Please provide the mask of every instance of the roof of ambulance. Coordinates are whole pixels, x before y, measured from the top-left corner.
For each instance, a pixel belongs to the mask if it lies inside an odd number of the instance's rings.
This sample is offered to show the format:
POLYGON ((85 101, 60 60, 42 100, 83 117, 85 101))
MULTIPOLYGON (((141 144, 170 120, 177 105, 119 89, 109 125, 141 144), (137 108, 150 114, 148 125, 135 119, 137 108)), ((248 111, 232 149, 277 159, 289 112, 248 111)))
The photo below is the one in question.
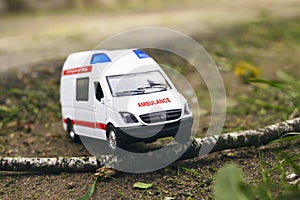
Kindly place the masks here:
MULTIPOLYGON (((66 60, 64 65, 64 69, 68 69, 76 67, 86 66, 91 65, 91 60, 93 55, 98 54, 104 54, 108 56, 108 58, 112 61, 108 62, 96 63, 95 65, 99 64, 100 65, 107 65, 123 57, 127 57, 128 59, 137 60, 141 60, 134 52, 135 49, 122 49, 120 50, 98 50, 86 51, 71 53, 66 60)), ((152 60, 151 56, 148 57, 152 60)))
POLYGON ((70 54, 67 59, 63 67, 64 70, 69 69, 87 66, 92 66, 94 71, 103 75, 117 75, 130 73, 134 72, 156 70, 160 70, 159 65, 149 56, 144 52, 140 50, 134 49, 123 49, 121 50, 100 50, 86 51, 74 53, 70 54), (101 55, 100 62, 94 63, 92 61, 94 55, 101 55), (109 59, 105 58, 106 55, 109 59), (104 53, 104 57, 101 57, 104 53), (102 63, 102 59, 104 59, 102 63))

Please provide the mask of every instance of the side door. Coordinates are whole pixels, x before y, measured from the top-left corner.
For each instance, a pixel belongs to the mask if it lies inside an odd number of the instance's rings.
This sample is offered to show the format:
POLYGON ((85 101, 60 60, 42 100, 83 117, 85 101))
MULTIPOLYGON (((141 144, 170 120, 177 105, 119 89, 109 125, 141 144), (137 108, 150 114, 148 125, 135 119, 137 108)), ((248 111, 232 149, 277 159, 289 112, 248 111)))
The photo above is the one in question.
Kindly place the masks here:
POLYGON ((93 137, 94 135, 95 123, 95 118, 93 100, 93 84, 91 78, 88 76, 78 76, 75 81, 75 98, 73 102, 74 120, 74 128, 76 133, 80 135, 88 136, 89 137, 93 137))
POLYGON ((98 80, 94 80, 93 82, 94 88, 94 95, 93 99, 94 101, 93 105, 95 117, 96 124, 95 125, 94 136, 100 139, 106 140, 106 124, 105 124, 107 117, 107 111, 105 103, 105 95, 102 88, 100 83, 98 80))

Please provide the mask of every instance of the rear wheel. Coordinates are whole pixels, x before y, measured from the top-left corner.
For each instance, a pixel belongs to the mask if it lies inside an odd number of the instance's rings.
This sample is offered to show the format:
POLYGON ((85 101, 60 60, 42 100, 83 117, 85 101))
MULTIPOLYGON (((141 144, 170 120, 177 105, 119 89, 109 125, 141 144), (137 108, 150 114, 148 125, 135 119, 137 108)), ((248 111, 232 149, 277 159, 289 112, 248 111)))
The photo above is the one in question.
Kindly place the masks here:
POLYGON ((71 141, 78 142, 79 140, 79 136, 75 133, 73 125, 69 119, 67 122, 67 132, 68 136, 71 141))
POLYGON ((114 126, 112 125, 108 125, 107 130, 107 139, 109 146, 112 150, 115 150, 118 149, 116 148, 121 146, 121 141, 119 136, 114 126))

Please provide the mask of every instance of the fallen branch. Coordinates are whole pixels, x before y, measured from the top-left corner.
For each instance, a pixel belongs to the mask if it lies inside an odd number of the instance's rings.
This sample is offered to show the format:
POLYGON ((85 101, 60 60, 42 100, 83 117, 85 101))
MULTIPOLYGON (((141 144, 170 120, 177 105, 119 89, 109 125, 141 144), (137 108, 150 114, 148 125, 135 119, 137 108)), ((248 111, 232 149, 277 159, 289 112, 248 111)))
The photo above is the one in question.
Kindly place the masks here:
POLYGON ((271 125, 261 128, 253 130, 248 130, 242 131, 223 134, 219 136, 211 136, 203 138, 195 138, 191 146, 185 154, 180 159, 187 159, 215 152, 220 151, 227 149, 233 149, 243 147, 252 147, 250 146, 258 147, 269 143, 274 140, 278 139, 282 137, 288 133, 295 132, 300 132, 300 118, 296 118, 271 125))
MULTIPOLYGON (((254 130, 249 130, 224 134, 217 136, 210 136, 203 138, 196 138, 188 148, 184 145, 176 145, 172 150, 175 156, 183 147, 188 150, 179 158, 180 160, 192 158, 227 149, 232 149, 242 147, 248 147, 253 146, 257 147, 268 143, 283 136, 288 133, 293 132, 300 132, 300 118, 294 118, 296 119, 289 120, 254 130)), ((103 163, 102 163, 94 157, 81 157, 59 158, 26 158, 16 157, 14 158, 0 158, 0 170, 13 171, 36 171, 53 173, 56 172, 81 172, 96 171, 97 168, 103 167, 103 163)), ((167 151, 166 155, 161 155, 156 159, 161 159, 169 155, 167 151)))
POLYGON ((50 158, 34 158, 12 157, 8 157, 6 158, 0 158, 0 170, 13 171, 36 171, 49 173, 70 172, 87 172, 94 171, 98 168, 102 166, 100 162, 94 157, 72 157, 64 158, 66 157, 50 158))

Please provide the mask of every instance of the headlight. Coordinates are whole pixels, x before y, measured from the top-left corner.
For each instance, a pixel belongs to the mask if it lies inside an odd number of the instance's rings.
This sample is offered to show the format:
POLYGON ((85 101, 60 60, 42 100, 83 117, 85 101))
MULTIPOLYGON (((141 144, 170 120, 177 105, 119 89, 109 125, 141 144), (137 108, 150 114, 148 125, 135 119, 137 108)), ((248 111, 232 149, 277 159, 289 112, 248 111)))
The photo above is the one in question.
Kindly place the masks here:
POLYGON ((128 112, 120 112, 120 114, 123 119, 125 123, 137 123, 138 121, 136 117, 132 114, 128 112))
POLYGON ((184 108, 184 114, 190 114, 191 113, 189 108, 188 103, 185 103, 184 108))

